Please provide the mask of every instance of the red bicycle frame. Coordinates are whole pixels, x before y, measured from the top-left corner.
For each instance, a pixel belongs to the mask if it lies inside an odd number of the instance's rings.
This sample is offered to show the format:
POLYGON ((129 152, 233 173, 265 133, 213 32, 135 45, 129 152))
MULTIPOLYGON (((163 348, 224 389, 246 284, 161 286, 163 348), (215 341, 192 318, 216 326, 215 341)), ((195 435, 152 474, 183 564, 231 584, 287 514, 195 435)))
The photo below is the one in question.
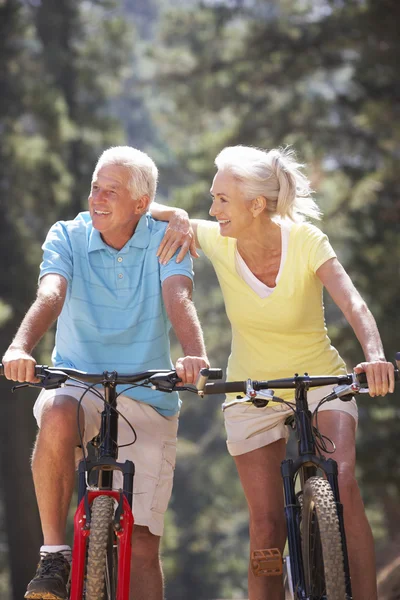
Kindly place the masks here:
MULTIPOLYGON (((85 528, 87 519, 85 514, 87 503, 85 506, 85 498, 82 498, 76 511, 74 519, 74 537, 72 562, 70 600, 82 600, 84 578, 85 572, 86 552, 87 542, 90 535, 90 528, 85 528)), ((117 600, 128 600, 129 596, 132 541, 132 535, 134 520, 131 508, 125 496, 123 496, 123 509, 120 520, 121 527, 116 533, 118 541, 118 561, 117 600)), ((102 495, 113 496, 118 502, 120 499, 120 495, 118 491, 99 490, 97 491, 87 491, 89 507, 95 498, 102 495)))

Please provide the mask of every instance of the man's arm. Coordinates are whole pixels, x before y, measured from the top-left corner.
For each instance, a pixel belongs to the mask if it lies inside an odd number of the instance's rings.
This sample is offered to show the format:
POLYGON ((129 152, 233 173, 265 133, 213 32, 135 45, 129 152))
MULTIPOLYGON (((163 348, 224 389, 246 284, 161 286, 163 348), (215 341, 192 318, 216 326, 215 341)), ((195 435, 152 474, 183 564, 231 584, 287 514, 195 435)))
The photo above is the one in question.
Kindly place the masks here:
POLYGON ((58 274, 47 274, 41 279, 38 289, 36 299, 29 309, 20 326, 14 339, 3 357, 4 373, 7 379, 18 381, 38 382, 34 372, 36 362, 31 353, 40 340, 60 314, 65 300, 68 284, 66 279, 58 274))
POLYGON ((186 383, 196 383, 200 369, 209 366, 201 327, 194 304, 192 300, 192 291, 193 285, 191 279, 183 275, 172 275, 165 280, 162 285, 163 298, 167 313, 185 356, 177 360, 176 367, 178 376, 186 383))
POLYGON ((190 220, 188 213, 184 210, 179 208, 163 205, 153 202, 149 207, 152 217, 156 220, 166 221, 169 223, 162 241, 157 251, 157 255, 162 264, 166 264, 172 257, 178 248, 182 248, 181 249, 176 259, 177 263, 181 262, 186 253, 189 251, 193 257, 198 258, 199 256, 196 249, 200 247, 197 235, 197 220, 190 220))

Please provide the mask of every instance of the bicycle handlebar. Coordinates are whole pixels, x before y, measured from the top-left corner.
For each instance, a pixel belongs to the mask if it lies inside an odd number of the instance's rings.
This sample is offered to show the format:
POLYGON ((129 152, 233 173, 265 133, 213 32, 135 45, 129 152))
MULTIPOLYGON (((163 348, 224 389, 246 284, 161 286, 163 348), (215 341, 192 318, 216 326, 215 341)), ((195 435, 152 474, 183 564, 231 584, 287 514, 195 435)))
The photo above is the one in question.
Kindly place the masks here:
MULTIPOLYGON (((310 376, 306 375, 280 379, 264 381, 257 381, 253 380, 209 383, 205 384, 204 395, 231 393, 241 393, 246 394, 250 386, 254 391, 282 389, 295 389, 302 381, 310 388, 331 385, 363 385, 367 383, 367 378, 365 373, 356 374, 357 373, 335 376, 310 376)), ((395 381, 400 381, 400 377, 399 370, 395 370, 395 381)), ((398 365, 400 361, 400 353, 396 353, 396 360, 398 365)))
MULTIPOLYGON (((35 365, 35 376, 41 379, 40 383, 33 384, 23 383, 21 386, 30 385, 47 389, 53 389, 59 387, 68 379, 74 379, 89 384, 100 384, 109 383, 117 385, 130 384, 134 384, 140 382, 149 382, 161 391, 171 392, 175 390, 175 386, 182 381, 177 375, 175 370, 151 370, 130 374, 120 374, 115 371, 111 372, 105 370, 102 374, 96 373, 88 373, 74 369, 66 368, 49 367, 46 365, 35 365)), ((200 380, 200 390, 205 384, 207 380, 222 379, 222 369, 217 369, 205 368, 200 371, 201 375, 200 380)), ((0 376, 4 376, 4 367, 0 363, 0 376)))
MULTIPOLYGON (((206 384, 204 394, 233 393, 246 393, 249 382, 254 391, 258 391, 270 389, 295 389, 298 384, 303 381, 310 387, 318 387, 328 385, 349 385, 354 382, 354 378, 353 374, 349 374, 338 376, 317 376, 319 377, 305 376, 264 381, 257 381, 253 380, 247 381, 222 382, 206 384)), ((365 373, 355 376, 360 384, 366 383, 366 378, 365 373)))
MULTIPOLYGON (((250 386, 255 391, 278 389, 295 389, 300 383, 304 383, 310 388, 331 385, 363 385, 368 381, 365 373, 355 374, 355 373, 336 376, 310 376, 306 374, 302 376, 295 375, 294 377, 271 380, 257 381, 252 380, 227 382, 207 383, 208 380, 222 379, 222 369, 213 368, 207 369, 201 369, 199 379, 196 385, 199 392, 205 395, 211 395, 229 393, 241 393, 246 394, 250 386)), ((35 376, 41 379, 40 383, 30 385, 50 389, 60 387, 66 380, 70 378, 89 384, 102 384, 109 383, 117 385, 126 384, 134 384, 141 381, 149 383, 159 391, 172 392, 181 381, 174 370, 149 370, 132 374, 120 374, 116 372, 88 373, 74 369, 49 367, 45 365, 35 365, 35 376)), ((400 368, 400 351, 396 355, 396 363, 400 368)), ((4 376, 4 367, 0 363, 0 376, 4 376)), ((395 373, 395 380, 400 381, 399 369, 395 373)), ((186 388, 184 386, 177 389, 185 390, 194 388, 186 388)))

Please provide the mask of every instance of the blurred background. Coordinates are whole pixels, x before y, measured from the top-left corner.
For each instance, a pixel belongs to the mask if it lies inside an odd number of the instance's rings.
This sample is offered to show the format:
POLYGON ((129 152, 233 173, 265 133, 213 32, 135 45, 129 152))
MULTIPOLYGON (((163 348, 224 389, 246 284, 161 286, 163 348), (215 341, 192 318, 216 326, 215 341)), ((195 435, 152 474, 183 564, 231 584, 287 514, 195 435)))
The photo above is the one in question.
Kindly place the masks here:
MULTIPOLYGON (((292 144, 308 172, 324 215, 321 226, 377 319, 388 359, 400 348, 399 319, 400 201, 400 85, 398 76, 400 4, 397 0, 213 0, 0 0, 0 253, 4 260, 0 280, 0 351, 4 353, 35 294, 42 243, 50 225, 57 220, 72 218, 85 207, 92 173, 98 155, 108 146, 128 143, 149 153, 160 168, 159 201, 182 206, 194 217, 207 217, 214 156, 226 145, 239 143, 267 148, 292 144)), ((184 397, 175 485, 163 543, 163 559, 169 600, 245 599, 247 568, 247 511, 233 463, 226 450, 219 398, 204 399, 184 397)), ((1 380, 0 446, 0 600, 20 600, 35 569, 41 537, 28 460, 36 431, 31 409, 36 395, 30 391, 10 395, 9 384, 1 380)), ((376 543, 380 600, 395 600, 400 588, 400 394, 382 399, 361 398, 358 440, 358 475, 376 543)), ((225 367, 231 338, 214 272, 203 257, 195 262, 196 280, 195 301, 203 324, 211 365, 225 367)), ((350 368, 362 359, 361 348, 340 313, 326 298, 326 314, 330 336, 350 368)), ((35 351, 36 361, 47 364, 54 339, 50 333, 35 351)))

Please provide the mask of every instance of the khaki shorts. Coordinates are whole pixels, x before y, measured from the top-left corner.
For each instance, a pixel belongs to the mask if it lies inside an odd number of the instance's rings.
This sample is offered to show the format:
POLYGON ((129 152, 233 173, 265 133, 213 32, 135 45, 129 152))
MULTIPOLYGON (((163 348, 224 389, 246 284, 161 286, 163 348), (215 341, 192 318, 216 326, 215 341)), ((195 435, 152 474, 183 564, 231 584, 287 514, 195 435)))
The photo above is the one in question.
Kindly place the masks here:
MULTIPOLYGON (((227 445, 229 453, 233 456, 244 454, 270 444, 282 438, 287 440, 289 436, 289 428, 285 424, 285 419, 294 412, 284 404, 278 404, 270 407, 258 408, 249 403, 232 406, 224 411, 227 436, 227 445)), ((350 401, 344 402, 338 399, 325 403, 318 409, 318 413, 325 411, 341 411, 350 414, 358 423, 358 411, 356 402, 354 398, 350 401)), ((321 398, 332 392, 332 386, 325 386, 308 392, 308 400, 309 408, 313 413, 321 398)))
MULTIPOLYGON (((118 461, 132 460, 135 465, 135 472, 133 494, 133 511, 135 524, 145 526, 155 535, 159 536, 163 535, 164 517, 171 496, 176 457, 178 415, 164 417, 150 406, 121 395, 118 399, 118 409, 132 425, 136 431, 137 439, 135 443, 126 447, 120 447, 134 441, 134 434, 124 419, 120 416, 118 421, 119 433, 119 444, 118 461)), ((85 416, 84 447, 99 431, 103 402, 94 392, 86 392, 82 404, 85 416)), ((81 399, 83 388, 74 386, 69 386, 53 390, 42 390, 33 408, 34 415, 39 427, 44 409, 50 408, 56 396, 61 395, 81 399)), ((122 488, 122 474, 118 471, 114 473, 113 486, 117 489, 122 488)), ((82 449, 77 447, 75 453, 77 467, 82 457, 82 449)))

